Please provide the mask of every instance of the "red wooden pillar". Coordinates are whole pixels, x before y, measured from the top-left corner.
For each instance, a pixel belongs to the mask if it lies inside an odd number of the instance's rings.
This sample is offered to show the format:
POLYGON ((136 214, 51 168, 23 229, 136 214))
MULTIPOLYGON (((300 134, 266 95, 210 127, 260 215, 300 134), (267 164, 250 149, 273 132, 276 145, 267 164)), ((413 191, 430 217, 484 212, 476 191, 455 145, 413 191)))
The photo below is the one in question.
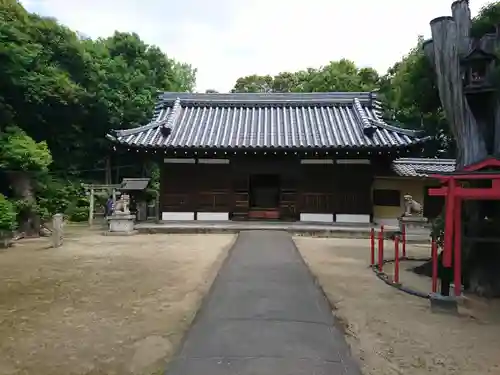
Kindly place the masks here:
POLYGON ((431 245, 432 268, 432 293, 437 293, 438 277, 438 258, 437 245, 435 240, 433 238, 431 245))
POLYGON ((378 268, 379 272, 383 272, 384 258, 384 226, 382 225, 380 229, 379 235, 378 254, 378 268))
POLYGON ((395 284, 399 284, 399 265, 400 261, 399 252, 399 236, 395 236, 394 243, 395 249, 394 268, 394 273, 393 280, 395 284))
POLYGON ((370 265, 373 267, 375 263, 375 232, 374 228, 371 228, 370 235, 370 254, 371 252, 370 261, 370 265))
POLYGON ((461 262, 462 230, 461 213, 462 199, 458 197, 455 199, 454 222, 454 286, 455 297, 461 295, 462 282, 461 284, 461 262))
POLYGON ((450 268, 452 265, 452 257, 453 235, 456 199, 455 198, 456 183, 454 179, 450 179, 448 182, 448 193, 446 197, 445 222, 444 240, 443 259, 443 266, 446 268, 450 268))

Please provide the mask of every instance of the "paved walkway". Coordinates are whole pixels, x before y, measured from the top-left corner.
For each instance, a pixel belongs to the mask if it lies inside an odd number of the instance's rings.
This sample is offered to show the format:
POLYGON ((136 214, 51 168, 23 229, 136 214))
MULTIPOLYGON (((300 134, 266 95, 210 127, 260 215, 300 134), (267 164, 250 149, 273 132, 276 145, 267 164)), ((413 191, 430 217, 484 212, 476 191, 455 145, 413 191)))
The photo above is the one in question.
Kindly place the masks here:
POLYGON ((358 368, 351 358, 343 335, 334 325, 334 320, 327 302, 308 271, 289 234, 277 231, 247 231, 241 232, 228 259, 220 271, 211 291, 188 334, 180 352, 170 365, 166 375, 360 375, 358 368))

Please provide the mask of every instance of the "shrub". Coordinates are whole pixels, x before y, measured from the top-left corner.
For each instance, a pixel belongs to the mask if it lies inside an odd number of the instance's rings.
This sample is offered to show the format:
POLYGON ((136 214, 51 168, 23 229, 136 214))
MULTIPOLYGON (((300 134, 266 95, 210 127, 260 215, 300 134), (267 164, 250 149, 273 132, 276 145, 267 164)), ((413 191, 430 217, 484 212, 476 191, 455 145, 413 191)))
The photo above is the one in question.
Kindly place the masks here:
POLYGON ((444 233, 445 225, 444 210, 441 214, 432 221, 432 225, 431 234, 432 238, 434 238, 438 246, 442 248, 444 241, 444 233))
POLYGON ((15 229, 16 225, 16 211, 13 203, 8 200, 4 195, 0 194, 0 238, 4 238, 15 229))
POLYGON ((74 222, 83 222, 88 220, 89 211, 88 206, 74 206, 69 209, 66 213, 67 216, 69 221, 74 222))
POLYGON ((37 197, 39 208, 39 213, 43 219, 48 219, 53 215, 57 213, 62 213, 72 221, 83 221, 87 219, 88 215, 88 208, 89 200, 84 189, 80 183, 56 178, 47 174, 43 180, 38 181, 37 192, 37 197))

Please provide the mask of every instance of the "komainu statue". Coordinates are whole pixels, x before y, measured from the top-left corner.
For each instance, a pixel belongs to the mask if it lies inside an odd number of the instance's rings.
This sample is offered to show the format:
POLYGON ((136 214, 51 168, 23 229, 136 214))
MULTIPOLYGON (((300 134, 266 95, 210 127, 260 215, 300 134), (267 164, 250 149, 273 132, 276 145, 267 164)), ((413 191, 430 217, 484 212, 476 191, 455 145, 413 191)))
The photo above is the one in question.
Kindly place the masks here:
POLYGON ((404 212, 403 216, 411 216, 415 215, 418 216, 422 216, 423 214, 423 208, 421 204, 415 201, 411 195, 407 194, 404 197, 405 212, 404 212))
POLYGON ((121 198, 117 201, 116 202, 113 209, 113 213, 116 214, 130 214, 129 206, 130 202, 130 196, 127 194, 122 194, 121 198))

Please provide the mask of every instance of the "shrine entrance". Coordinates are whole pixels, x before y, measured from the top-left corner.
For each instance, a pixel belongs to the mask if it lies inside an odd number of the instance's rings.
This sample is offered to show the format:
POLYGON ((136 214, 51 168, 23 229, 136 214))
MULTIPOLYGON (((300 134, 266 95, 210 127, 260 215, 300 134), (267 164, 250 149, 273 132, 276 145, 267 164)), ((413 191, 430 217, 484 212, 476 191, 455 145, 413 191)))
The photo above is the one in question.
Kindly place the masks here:
POLYGON ((256 175, 250 175, 249 184, 249 206, 250 204, 249 218, 256 219, 279 219, 280 195, 280 176, 277 174, 258 174, 256 175))
MULTIPOLYGON (((443 185, 438 188, 429 188, 429 195, 445 197, 445 222, 443 252, 442 262, 445 269, 451 270, 453 264, 453 276, 455 297, 461 295, 462 287, 462 261, 461 257, 463 228, 462 223, 462 204, 464 200, 500 200, 500 160, 492 156, 482 161, 470 165, 451 173, 431 175, 429 177, 437 179, 443 185), (481 187, 468 187, 464 185, 473 181, 476 183, 482 180, 481 187)), ((441 279, 441 294, 448 296, 451 280, 446 277, 441 279)), ((491 239, 468 237, 467 241, 477 242, 494 241, 491 239)))

